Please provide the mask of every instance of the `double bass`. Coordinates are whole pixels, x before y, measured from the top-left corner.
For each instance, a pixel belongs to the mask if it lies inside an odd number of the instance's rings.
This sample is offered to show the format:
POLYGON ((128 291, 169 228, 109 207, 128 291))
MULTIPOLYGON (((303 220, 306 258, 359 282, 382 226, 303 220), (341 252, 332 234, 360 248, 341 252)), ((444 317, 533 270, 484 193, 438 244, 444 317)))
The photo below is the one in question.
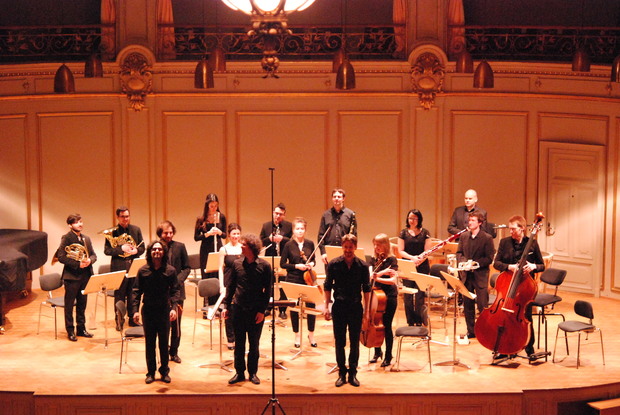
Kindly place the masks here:
POLYGON ((529 328, 530 323, 525 317, 526 306, 533 301, 537 292, 536 282, 524 268, 527 258, 541 225, 544 215, 539 212, 533 225, 529 240, 517 265, 517 271, 513 272, 508 270, 501 273, 497 278, 495 287, 498 294, 493 305, 483 310, 475 324, 475 331, 476 337, 481 345, 497 354, 515 354, 522 350, 528 342, 530 333, 529 328))
MULTIPOLYGON (((364 312, 360 337, 361 344, 368 348, 375 347, 381 347, 384 341, 385 335, 385 328, 383 324, 383 316, 385 312, 387 303, 387 297, 383 290, 375 286, 376 279, 373 279, 371 286, 370 301, 369 299, 368 309, 364 312)), ((374 272, 378 271, 387 258, 386 254, 378 256, 378 262, 373 271, 374 272)))

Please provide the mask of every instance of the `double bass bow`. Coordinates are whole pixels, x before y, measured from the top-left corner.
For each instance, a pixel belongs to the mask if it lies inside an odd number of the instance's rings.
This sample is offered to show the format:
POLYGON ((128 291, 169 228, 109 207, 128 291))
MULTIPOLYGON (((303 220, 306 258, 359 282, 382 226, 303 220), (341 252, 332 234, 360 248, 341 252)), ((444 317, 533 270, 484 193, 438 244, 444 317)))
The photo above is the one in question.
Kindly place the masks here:
POLYGON ((495 287, 498 294, 493 305, 483 310, 475 324, 475 334, 480 344, 495 354, 515 354, 522 350, 528 342, 530 333, 529 328, 530 323, 525 317, 526 306, 533 301, 537 292, 536 283, 524 267, 533 244, 540 229, 544 215, 540 211, 536 216, 529 239, 518 263, 516 272, 504 271, 497 278, 495 287))
MULTIPOLYGON (((384 341, 385 335, 385 328, 383 324, 383 314, 385 313, 387 302, 387 297, 383 290, 375 286, 376 279, 373 278, 368 308, 364 313, 362 323, 362 329, 360 335, 360 340, 361 344, 368 348, 375 347, 381 347, 384 341)), ((379 261, 373 270, 373 273, 377 272, 388 256, 384 254, 377 256, 379 261)))

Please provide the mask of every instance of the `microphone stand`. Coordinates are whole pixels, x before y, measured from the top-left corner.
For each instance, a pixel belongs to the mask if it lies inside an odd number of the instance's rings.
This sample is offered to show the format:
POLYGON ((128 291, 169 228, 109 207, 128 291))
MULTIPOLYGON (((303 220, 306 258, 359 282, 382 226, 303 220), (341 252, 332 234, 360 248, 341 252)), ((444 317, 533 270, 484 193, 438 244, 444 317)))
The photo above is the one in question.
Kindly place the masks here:
MULTIPOLYGON (((284 415, 286 414, 279 401, 276 395, 276 386, 275 367, 276 363, 275 352, 275 341, 276 337, 275 330, 276 329, 275 318, 272 318, 271 321, 271 335, 272 357, 271 371, 272 379, 271 397, 262 411, 261 415, 265 414, 268 408, 271 407, 272 411, 270 412, 274 415, 276 414, 276 405, 284 415)), ((270 219, 271 221, 274 208, 274 174, 275 168, 270 167, 271 193, 271 206, 270 219)), ((274 256, 271 257, 272 273, 272 291, 273 295, 272 300, 272 305, 275 301, 275 284, 276 278, 275 271, 274 256)), ((272 314, 275 314, 275 307, 272 307, 272 314)), ((275 315, 271 316, 275 317, 275 315)))

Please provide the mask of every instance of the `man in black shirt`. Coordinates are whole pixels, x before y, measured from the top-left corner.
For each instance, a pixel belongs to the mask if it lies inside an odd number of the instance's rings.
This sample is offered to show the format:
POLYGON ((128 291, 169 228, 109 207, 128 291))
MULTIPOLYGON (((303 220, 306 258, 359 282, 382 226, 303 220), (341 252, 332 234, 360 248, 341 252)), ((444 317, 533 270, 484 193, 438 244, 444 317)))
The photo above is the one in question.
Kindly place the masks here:
POLYGON ((181 359, 178 355, 178 349, 180 344, 181 332, 181 322, 183 303, 186 297, 185 288, 184 284, 191 270, 188 254, 185 246, 182 242, 174 241, 173 238, 176 233, 176 228, 172 222, 165 220, 156 229, 157 236, 168 245, 168 264, 172 265, 176 271, 180 292, 177 304, 177 319, 171 326, 170 349, 169 351, 170 359, 176 363, 181 363, 181 359))
POLYGON ((351 234, 346 234, 342 239, 343 255, 336 258, 329 262, 324 286, 325 304, 324 315, 327 320, 333 319, 333 328, 335 340, 336 358, 339 372, 339 376, 335 384, 338 388, 347 382, 347 373, 349 383, 357 388, 360 384, 356 377, 359 357, 359 347, 363 313, 362 302, 362 291, 364 295, 364 302, 367 310, 370 297, 369 270, 367 264, 355 256, 355 250, 357 246, 357 237, 351 234), (349 365, 347 370, 345 351, 347 326, 349 331, 350 350, 349 357, 349 365), (332 289, 334 302, 331 312, 329 306, 332 296, 332 289))
MULTIPOLYGON (((525 218, 516 214, 510 218, 508 222, 511 236, 501 239, 493 266, 500 272, 509 271, 513 273, 518 270, 518 263, 522 256, 529 239, 525 234, 526 224, 525 218)), ((527 272, 533 279, 536 273, 544 271, 545 267, 543 258, 537 241, 534 240, 529 252, 527 253, 526 260, 523 270, 527 272)), ((536 360, 535 350, 533 346, 535 341, 534 329, 532 324, 530 324, 530 335, 529 340, 524 350, 531 360, 536 360)), ((525 312, 525 316, 528 321, 532 322, 532 306, 530 302, 526 308, 525 312)))
POLYGON ((168 340, 170 329, 170 322, 177 319, 176 307, 179 297, 179 287, 175 269, 168 262, 168 249, 165 243, 157 241, 150 244, 147 253, 147 264, 139 269, 133 291, 132 302, 134 311, 133 320, 138 325, 140 320, 140 302, 143 296, 142 319, 145 336, 145 352, 147 364, 147 372, 145 383, 149 384, 153 382, 157 364, 156 355, 156 342, 159 342, 160 371, 162 381, 170 384, 168 350, 168 340))
POLYGON ((265 312, 268 306, 271 288, 272 270, 268 262, 258 257, 261 247, 260 239, 256 235, 250 234, 245 234, 240 239, 243 257, 235 260, 232 266, 229 283, 223 303, 226 308, 222 313, 222 318, 227 318, 231 307, 235 339, 234 362, 236 374, 229 380, 229 384, 234 384, 245 380, 245 349, 246 335, 249 343, 247 366, 250 381, 255 384, 260 384, 260 380, 257 376, 259 353, 259 343, 264 321, 265 312))
POLYGON ((341 246, 342 242, 343 236, 347 234, 352 234, 357 236, 357 223, 355 213, 351 209, 344 207, 345 192, 342 188, 337 188, 332 191, 332 197, 333 207, 325 211, 321 218, 318 235, 319 248, 322 255, 323 263, 327 264, 327 257, 325 245, 336 246, 341 246))
POLYGON ((464 199, 465 205, 455 208, 451 217, 448 227, 448 232, 452 235, 456 234, 468 226, 469 214, 475 212, 480 212, 483 218, 483 222, 481 226, 482 229, 494 238, 496 237, 496 231, 493 224, 489 223, 487 220, 487 211, 479 206, 477 205, 478 199, 476 190, 470 189, 465 192, 464 199))

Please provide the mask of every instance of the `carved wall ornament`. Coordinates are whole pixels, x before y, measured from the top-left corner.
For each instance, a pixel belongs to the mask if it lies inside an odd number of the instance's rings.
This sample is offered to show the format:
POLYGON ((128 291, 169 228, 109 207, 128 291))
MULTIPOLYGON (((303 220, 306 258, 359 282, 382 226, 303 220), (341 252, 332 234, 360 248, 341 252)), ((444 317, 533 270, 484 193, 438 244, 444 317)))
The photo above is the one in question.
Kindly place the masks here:
POLYGON ((413 89, 418 94, 421 106, 427 111, 434 105, 436 94, 442 91, 445 74, 445 67, 443 66, 440 58, 431 52, 425 52, 418 56, 412 68, 412 76, 413 89))
POLYGON ((146 95, 152 92, 152 76, 151 67, 146 57, 138 52, 133 52, 126 56, 121 65, 121 72, 120 77, 123 92, 127 94, 132 109, 139 111, 144 107, 146 95))

